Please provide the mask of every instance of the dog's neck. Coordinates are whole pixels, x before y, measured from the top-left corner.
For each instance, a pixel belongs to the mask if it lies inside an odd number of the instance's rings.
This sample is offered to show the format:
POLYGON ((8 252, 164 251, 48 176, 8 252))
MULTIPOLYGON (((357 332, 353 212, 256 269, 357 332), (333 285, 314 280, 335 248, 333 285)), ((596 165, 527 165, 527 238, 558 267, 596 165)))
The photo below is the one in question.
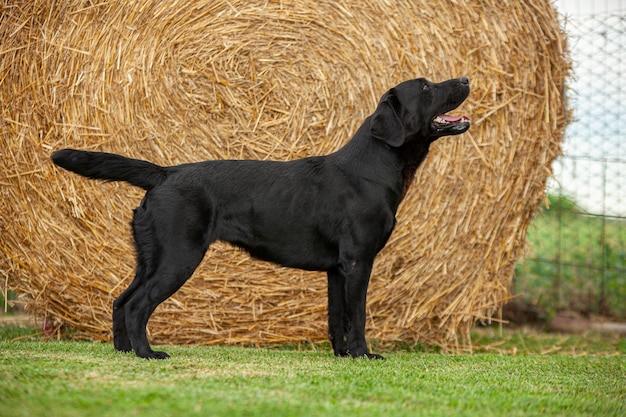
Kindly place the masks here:
POLYGON ((428 153, 430 145, 417 142, 413 142, 406 144, 399 149, 404 160, 404 166, 402 170, 402 179, 403 179, 401 195, 400 196, 400 201, 403 200, 415 176, 416 171, 425 159, 428 153))
POLYGON ((390 190, 397 197, 397 206, 403 200, 410 186, 418 168, 424 160, 428 152, 430 143, 424 144, 423 141, 415 140, 397 148, 389 145, 377 139, 372 138, 369 132, 369 123, 364 123, 351 140, 342 148, 335 153, 334 157, 342 160, 342 166, 350 166, 356 163, 369 165, 372 169, 366 170, 358 169, 357 172, 376 174, 368 180, 379 182, 383 179, 388 179, 382 185, 390 190), (390 171, 385 175, 382 171, 390 171))

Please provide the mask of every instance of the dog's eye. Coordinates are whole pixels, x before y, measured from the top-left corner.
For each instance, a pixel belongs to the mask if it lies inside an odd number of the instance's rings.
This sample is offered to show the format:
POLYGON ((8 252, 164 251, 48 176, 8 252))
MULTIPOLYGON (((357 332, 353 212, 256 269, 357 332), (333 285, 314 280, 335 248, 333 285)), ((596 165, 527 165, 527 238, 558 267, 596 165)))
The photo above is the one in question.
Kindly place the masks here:
POLYGON ((423 91, 427 91, 431 88, 426 84, 424 84, 422 88, 423 91))

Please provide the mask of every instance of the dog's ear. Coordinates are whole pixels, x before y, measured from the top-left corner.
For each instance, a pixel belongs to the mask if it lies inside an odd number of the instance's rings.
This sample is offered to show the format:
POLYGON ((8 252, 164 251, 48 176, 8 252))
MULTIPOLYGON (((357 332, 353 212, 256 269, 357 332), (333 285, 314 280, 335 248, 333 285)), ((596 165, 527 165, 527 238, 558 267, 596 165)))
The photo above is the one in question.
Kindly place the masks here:
POLYGON ((404 128, 400 119, 396 112, 394 104, 397 100, 391 90, 382 98, 376 110, 372 116, 370 126, 370 130, 372 137, 381 140, 394 147, 399 147, 403 145, 405 140, 405 133, 404 128))

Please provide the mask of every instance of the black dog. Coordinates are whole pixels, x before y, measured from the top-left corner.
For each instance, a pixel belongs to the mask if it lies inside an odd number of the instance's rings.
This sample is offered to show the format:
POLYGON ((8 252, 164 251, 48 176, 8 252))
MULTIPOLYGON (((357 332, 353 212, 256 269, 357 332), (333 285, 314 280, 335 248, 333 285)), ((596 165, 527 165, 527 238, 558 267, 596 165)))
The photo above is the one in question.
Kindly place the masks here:
POLYGON ((383 95, 374 113, 366 119, 352 139, 342 148, 332 154, 291 161, 210 161, 166 167, 113 154, 66 149, 55 152, 51 157, 56 165, 90 178, 127 182, 148 190, 132 219, 137 256, 136 274, 132 283, 113 303, 113 328, 115 349, 122 351, 134 351, 138 357, 161 359, 170 357, 165 353, 151 350, 145 330, 149 318, 158 305, 172 295, 187 281, 201 261, 210 244, 217 240, 227 241, 248 251, 252 256, 289 267, 328 272, 328 317, 329 335, 335 355, 383 359, 380 355, 370 353, 365 341, 366 293, 375 256, 385 245, 395 225, 395 214, 418 167, 427 155, 430 144, 439 137, 464 133, 471 124, 466 116, 449 116, 445 113, 458 107, 469 94, 469 79, 461 78, 434 84, 421 78, 403 82, 383 95))

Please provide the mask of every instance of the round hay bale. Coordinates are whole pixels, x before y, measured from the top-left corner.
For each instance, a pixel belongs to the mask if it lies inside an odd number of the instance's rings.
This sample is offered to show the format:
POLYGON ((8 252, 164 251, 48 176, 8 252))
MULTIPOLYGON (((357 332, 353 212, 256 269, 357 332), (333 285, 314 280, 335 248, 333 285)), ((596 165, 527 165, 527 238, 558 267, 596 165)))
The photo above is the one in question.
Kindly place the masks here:
MULTIPOLYGON (((96 182, 56 169, 48 159, 52 151, 64 147, 114 152, 164 165, 211 159, 289 159, 329 153, 346 143, 388 88, 406 79, 422 76, 437 81, 464 75, 470 78, 473 91, 461 110, 472 117, 473 125, 468 134, 439 140, 420 169, 397 216, 397 228, 376 262, 368 295, 368 340, 432 343, 453 350, 468 344, 469 328, 478 319, 488 319, 507 298, 516 259, 522 252, 527 226, 542 200, 551 162, 559 154, 566 114, 562 94, 569 69, 564 38, 549 0, 509 3, 505 9, 498 0, 437 2, 423 0, 373 1, 149 1, 17 1, 4 5, 0 31, 1 179, 0 228, 2 236, 0 267, 6 287, 16 290, 36 317, 75 327, 78 336, 99 340, 111 340, 111 303, 133 278, 134 258, 129 222, 143 192, 125 184, 96 182)), ((152 342, 184 344, 276 344, 326 340, 326 275, 283 268, 255 260, 225 244, 214 244, 192 279, 176 294, 157 309, 149 325, 152 342)))

